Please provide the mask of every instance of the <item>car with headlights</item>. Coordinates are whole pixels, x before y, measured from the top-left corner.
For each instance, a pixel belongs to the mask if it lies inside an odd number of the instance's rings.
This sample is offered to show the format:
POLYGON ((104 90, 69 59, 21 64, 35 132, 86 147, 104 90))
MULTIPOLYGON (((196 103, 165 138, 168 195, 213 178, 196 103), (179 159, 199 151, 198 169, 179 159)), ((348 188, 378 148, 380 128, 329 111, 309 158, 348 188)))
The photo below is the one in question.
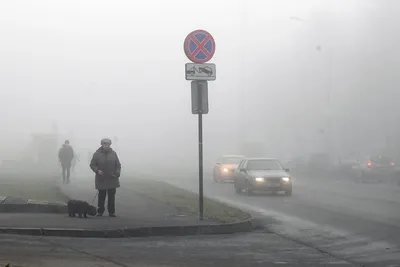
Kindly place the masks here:
POLYGON ((237 169, 234 173, 234 186, 236 193, 240 193, 244 191, 249 195, 256 191, 265 191, 276 192, 283 191, 286 195, 291 196, 292 194, 292 179, 289 173, 289 169, 285 169, 279 161, 278 159, 272 158, 246 158, 241 161, 237 169))
POLYGON ((358 160, 356 164, 352 168, 352 172, 353 178, 355 182, 368 182, 375 181, 382 182, 395 180, 399 174, 399 169, 396 165, 395 161, 392 157, 382 156, 370 156, 368 157, 364 157, 358 160))
POLYGON ((215 164, 214 168, 213 169, 213 179, 216 183, 217 182, 233 181, 233 174, 237 167, 244 157, 243 155, 224 155, 219 158, 215 164))

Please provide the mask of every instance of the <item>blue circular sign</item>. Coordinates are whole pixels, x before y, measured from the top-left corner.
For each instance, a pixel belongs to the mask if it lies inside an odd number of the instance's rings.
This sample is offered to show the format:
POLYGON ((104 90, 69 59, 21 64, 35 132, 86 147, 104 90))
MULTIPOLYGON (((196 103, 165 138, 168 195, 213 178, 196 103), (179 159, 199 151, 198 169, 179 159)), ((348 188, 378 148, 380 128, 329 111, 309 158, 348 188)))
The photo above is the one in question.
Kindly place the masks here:
POLYGON ((216 45, 214 39, 211 34, 204 30, 195 30, 187 35, 184 42, 184 51, 189 60, 195 63, 205 63, 212 59, 215 52, 216 45))

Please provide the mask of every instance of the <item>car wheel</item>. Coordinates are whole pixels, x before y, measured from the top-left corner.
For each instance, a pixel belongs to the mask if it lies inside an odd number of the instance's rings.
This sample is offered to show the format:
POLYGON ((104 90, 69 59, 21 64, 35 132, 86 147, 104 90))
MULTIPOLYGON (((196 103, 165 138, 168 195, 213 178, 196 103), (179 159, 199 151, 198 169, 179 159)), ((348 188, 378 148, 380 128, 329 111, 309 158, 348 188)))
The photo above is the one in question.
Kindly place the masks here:
POLYGON ((245 191, 248 196, 252 196, 253 195, 253 191, 249 188, 249 184, 247 180, 245 183, 245 191))
POLYGON ((242 191, 243 190, 239 187, 238 186, 236 180, 234 180, 233 183, 234 183, 234 187, 236 194, 240 194, 242 191))

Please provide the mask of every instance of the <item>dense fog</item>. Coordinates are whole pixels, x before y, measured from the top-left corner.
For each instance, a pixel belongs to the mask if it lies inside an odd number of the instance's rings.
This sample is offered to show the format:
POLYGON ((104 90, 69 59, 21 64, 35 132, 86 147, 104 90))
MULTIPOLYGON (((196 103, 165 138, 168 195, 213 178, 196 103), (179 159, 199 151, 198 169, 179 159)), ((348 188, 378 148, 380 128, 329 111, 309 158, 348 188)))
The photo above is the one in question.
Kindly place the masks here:
POLYGON ((184 64, 189 62, 183 51, 183 40, 190 31, 201 28, 210 32, 216 40, 216 54, 211 62, 217 65, 217 80, 209 83, 209 114, 204 115, 204 149, 206 166, 210 166, 218 156, 225 154, 240 154, 244 142, 261 142, 266 146, 269 156, 288 158, 319 152, 327 152, 336 156, 379 153, 396 154, 398 130, 398 86, 400 77, 396 73, 400 58, 397 52, 399 39, 396 27, 400 21, 396 13, 400 3, 394 0, 287 1, 259 0, 213 1, 209 0, 193 3, 178 0, 118 1, 91 0, 83 1, 21 1, 0 2, 0 96, 2 100, 0 116, 2 124, 0 136, 0 160, 18 160, 26 156, 32 133, 59 133, 57 148, 68 138, 81 160, 82 166, 87 167, 87 157, 97 149, 101 138, 110 137, 125 169, 175 168, 197 168, 197 117, 190 113, 190 82, 185 80, 184 64))

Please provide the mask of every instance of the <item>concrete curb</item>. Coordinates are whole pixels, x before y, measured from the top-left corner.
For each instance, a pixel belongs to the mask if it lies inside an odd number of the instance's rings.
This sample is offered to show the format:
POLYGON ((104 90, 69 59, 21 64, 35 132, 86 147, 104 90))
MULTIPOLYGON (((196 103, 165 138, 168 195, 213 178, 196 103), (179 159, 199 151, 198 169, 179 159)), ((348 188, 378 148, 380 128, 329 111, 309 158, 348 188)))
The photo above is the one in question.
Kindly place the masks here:
POLYGON ((0 204, 0 213, 48 213, 63 214, 67 213, 67 206, 58 205, 46 204, 36 204, 29 203, 25 204, 0 204))
MULTIPOLYGON (((31 199, 24 199, 16 197, 4 196, 0 196, 0 213, 45 213, 64 214, 68 213, 67 205, 65 203, 59 202, 44 201, 31 199), (7 200, 11 199, 11 201, 7 200)), ((58 194, 61 194, 68 199, 68 197, 62 193, 58 185, 52 188, 58 190, 58 194)))
POLYGON ((215 225, 180 226, 165 226, 116 229, 106 230, 59 228, 23 228, 1 227, 0 230, 0 234, 8 234, 27 235, 42 236, 65 237, 94 238, 122 238, 139 237, 162 236, 179 236, 204 235, 231 234, 241 232, 251 232, 256 227, 254 227, 251 219, 245 221, 234 223, 215 225))

